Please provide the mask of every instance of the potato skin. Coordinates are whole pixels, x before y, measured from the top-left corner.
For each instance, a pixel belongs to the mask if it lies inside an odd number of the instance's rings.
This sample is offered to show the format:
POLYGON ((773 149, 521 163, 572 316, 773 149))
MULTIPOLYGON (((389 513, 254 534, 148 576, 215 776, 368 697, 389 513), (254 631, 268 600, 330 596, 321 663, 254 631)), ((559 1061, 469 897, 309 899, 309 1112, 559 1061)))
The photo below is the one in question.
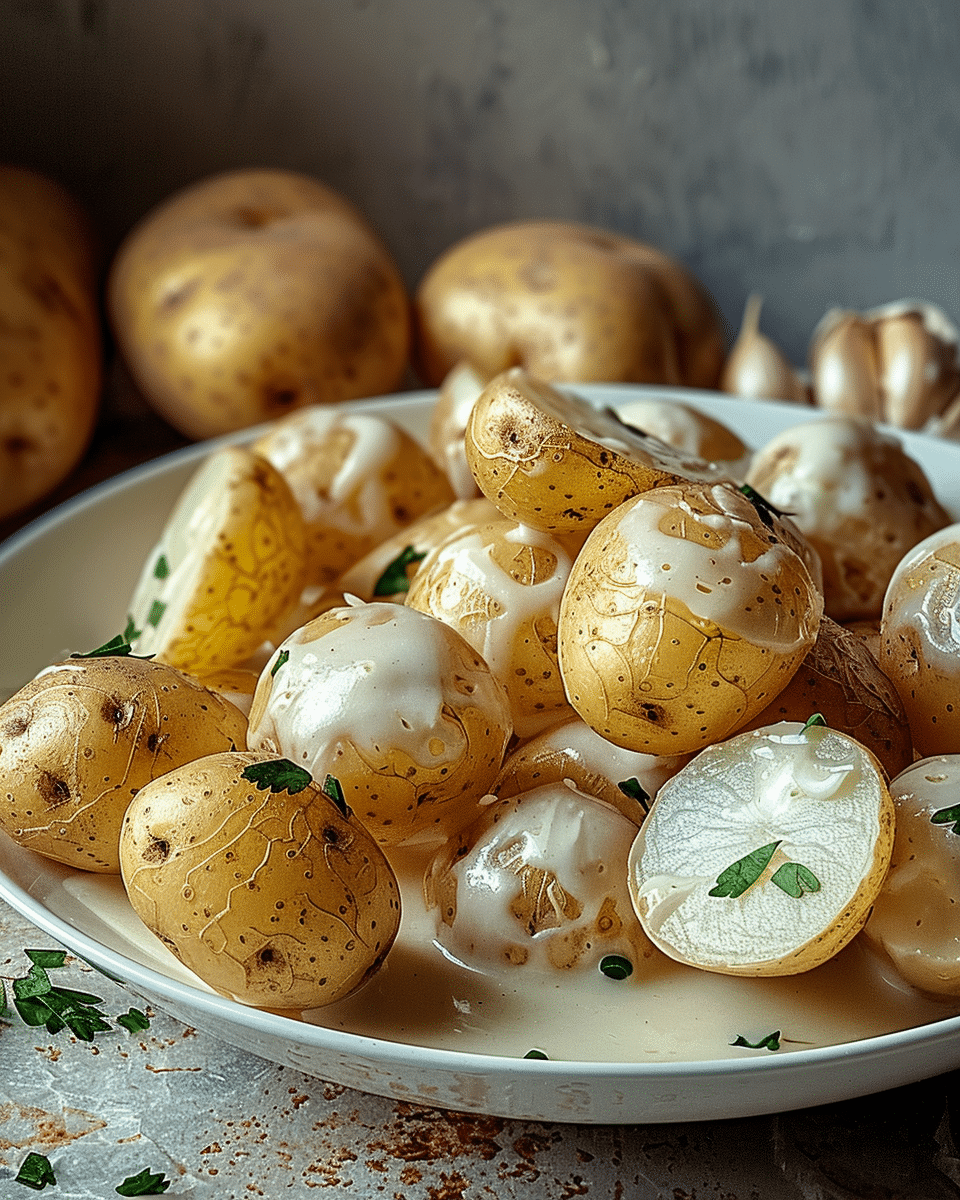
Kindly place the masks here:
POLYGON ((652 247, 612 232, 574 223, 526 221, 491 227, 464 239, 446 251, 428 270, 414 296, 416 364, 427 383, 437 387, 452 368, 464 360, 489 377, 518 364, 547 381, 614 381, 716 387, 725 355, 725 335, 714 303, 698 281, 678 263, 652 247))
POLYGON ((200 756, 244 744, 247 719, 239 709, 182 672, 153 660, 130 657, 77 658, 48 667, 0 707, 0 828, 22 846, 75 868, 104 873, 119 872, 119 833, 127 805, 140 788, 158 775, 200 756))
POLYGON ((409 298, 392 258, 360 213, 337 193, 307 176, 277 170, 243 170, 210 177, 178 193, 152 211, 128 235, 115 257, 108 283, 109 312, 121 351, 142 392, 170 423, 190 437, 203 438, 254 425, 307 404, 334 402, 396 390, 405 370, 409 349, 409 298))
POLYGON ((0 165, 0 363, 0 519, 41 499, 66 477, 82 457, 92 433, 99 406, 102 375, 102 339, 97 296, 97 255, 94 236, 85 216, 72 197, 55 182, 31 170, 0 165))
POLYGON ((400 929, 400 899, 397 881, 384 855, 355 817, 344 817, 316 780, 297 792, 262 788, 242 775, 252 765, 276 761, 275 756, 241 752, 212 755, 174 770, 143 789, 127 812, 121 839, 122 874, 130 901, 142 920, 181 960, 211 986, 251 1006, 301 1010, 324 1005, 350 994, 378 969, 400 929))

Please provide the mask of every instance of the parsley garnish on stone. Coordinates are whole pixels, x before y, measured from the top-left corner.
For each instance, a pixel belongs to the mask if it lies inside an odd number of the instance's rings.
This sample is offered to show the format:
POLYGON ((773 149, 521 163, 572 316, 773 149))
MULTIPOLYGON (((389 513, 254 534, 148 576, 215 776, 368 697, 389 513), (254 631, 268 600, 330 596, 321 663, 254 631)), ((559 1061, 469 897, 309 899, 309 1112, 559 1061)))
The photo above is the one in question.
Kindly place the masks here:
POLYGON ((67 1026, 80 1040, 91 1041, 95 1033, 109 1030, 110 1026, 95 1006, 102 1003, 101 998, 88 993, 53 985, 46 970, 64 966, 66 951, 25 950, 32 964, 29 974, 12 982, 13 999, 17 1011, 26 1024, 36 1027, 43 1026, 53 1035, 67 1026))
POLYGON ((804 725, 802 732, 805 732, 809 729, 817 727, 826 727, 827 723, 824 717, 819 713, 813 713, 807 720, 804 725))
POLYGON ((131 1033, 135 1033, 144 1031, 150 1027, 150 1020, 142 1011, 131 1007, 126 1014, 117 1015, 116 1020, 117 1024, 125 1028, 131 1033))
POLYGON ((137 1174, 126 1178, 115 1190, 118 1195, 130 1197, 161 1194, 167 1191, 171 1182, 165 1178, 162 1172, 152 1173, 146 1168, 137 1174))
POLYGON ((147 623, 154 627, 158 626, 165 612, 167 606, 166 603, 156 599, 152 604, 147 617, 147 623))
POLYGON ((548 1055, 539 1049, 530 1049, 523 1055, 524 1059, 548 1060, 548 1055))
POLYGON ((306 788, 313 780, 310 773, 287 759, 277 759, 252 764, 243 770, 241 777, 253 783, 260 790, 268 789, 274 794, 285 791, 292 795, 297 794, 306 788))
POLYGON ((413 545, 408 545, 395 559, 390 562, 378 579, 374 587, 373 595, 377 597, 389 596, 408 591, 410 582, 406 568, 411 565, 422 561, 426 557, 426 552, 418 552, 413 545))
POLYGON ((651 797, 641 785, 636 777, 631 778, 620 782, 617 785, 618 789, 628 797, 638 802, 645 814, 649 812, 650 801, 651 797))
POLYGON ((960 804, 937 810, 930 818, 931 823, 939 825, 948 825, 952 826, 951 832, 960 837, 960 804))
POLYGON ((351 814, 349 807, 346 802, 340 781, 335 776, 328 774, 325 779, 322 790, 334 803, 345 819, 349 818, 351 814))
POLYGON ((270 671, 271 678, 275 676, 280 669, 284 666, 289 659, 290 655, 289 650, 281 650, 277 657, 277 659, 270 671))
POLYGON ((158 558, 155 564, 153 574, 155 578, 162 580, 168 577, 170 573, 170 569, 168 561, 165 555, 161 554, 158 558))
POLYGON ((780 1049, 780 1044, 781 1030, 776 1030, 753 1044, 741 1035, 738 1035, 731 1044, 733 1046, 755 1049, 766 1049, 770 1051, 776 1051, 780 1049))
POLYGON ((31 1151, 24 1160, 14 1181, 35 1190, 42 1190, 48 1185, 56 1185, 57 1181, 49 1159, 44 1155, 31 1151))

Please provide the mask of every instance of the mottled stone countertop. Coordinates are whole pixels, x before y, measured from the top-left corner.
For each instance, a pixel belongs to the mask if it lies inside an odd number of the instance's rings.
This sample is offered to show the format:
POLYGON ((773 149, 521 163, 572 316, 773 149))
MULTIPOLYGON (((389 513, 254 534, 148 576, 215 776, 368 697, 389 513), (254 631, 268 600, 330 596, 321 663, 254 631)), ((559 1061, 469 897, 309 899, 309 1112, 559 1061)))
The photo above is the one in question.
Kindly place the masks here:
MULTIPOLYGON (((58 1183, 44 1190, 54 1200, 107 1200, 123 1180, 147 1168, 171 1181, 166 1195, 194 1200, 317 1195, 443 1200, 522 1196, 566 1200, 580 1196, 645 1200, 943 1200, 960 1197, 958 1077, 956 1073, 873 1097, 784 1115, 726 1122, 621 1126, 555 1125, 434 1110, 355 1092, 265 1061, 149 1008, 150 1028, 131 1034, 112 1020, 143 1001, 70 956, 56 982, 97 995, 112 1027, 89 1042, 27 1026, 15 1013, 0 1019, 0 1198, 11 1200, 30 1191, 12 1182, 30 1151, 48 1156, 58 1183)), ((0 976, 8 980, 27 973, 26 948, 53 948, 52 941, 17 913, 0 902, 0 976)))

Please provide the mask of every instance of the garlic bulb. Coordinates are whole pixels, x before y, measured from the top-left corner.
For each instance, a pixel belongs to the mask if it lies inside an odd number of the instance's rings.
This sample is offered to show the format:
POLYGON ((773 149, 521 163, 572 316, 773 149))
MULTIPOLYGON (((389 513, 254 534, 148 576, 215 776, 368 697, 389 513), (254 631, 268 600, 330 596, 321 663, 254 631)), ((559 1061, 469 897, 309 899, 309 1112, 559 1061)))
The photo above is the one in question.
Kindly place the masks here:
POLYGON ((723 369, 720 385, 722 391, 749 398, 779 399, 800 403, 810 403, 808 391, 780 350, 758 330, 762 298, 752 294, 747 301, 740 331, 723 369))
POLYGON ((960 334, 939 308, 920 300, 902 300, 860 313, 835 309, 828 312, 815 328, 810 348, 810 368, 816 404, 835 413, 864 416, 905 428, 946 434, 960 422, 960 334))

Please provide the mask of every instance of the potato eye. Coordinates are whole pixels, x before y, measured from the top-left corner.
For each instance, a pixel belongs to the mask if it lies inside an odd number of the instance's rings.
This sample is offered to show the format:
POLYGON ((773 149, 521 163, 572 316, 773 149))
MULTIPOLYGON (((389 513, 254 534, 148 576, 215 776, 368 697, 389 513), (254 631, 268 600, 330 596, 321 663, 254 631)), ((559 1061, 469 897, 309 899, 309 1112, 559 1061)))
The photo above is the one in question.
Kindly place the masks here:
POLYGON ((149 863, 156 864, 164 862, 169 856, 171 850, 170 843, 164 839, 155 838, 151 838, 150 844, 144 848, 142 856, 144 860, 149 863))

